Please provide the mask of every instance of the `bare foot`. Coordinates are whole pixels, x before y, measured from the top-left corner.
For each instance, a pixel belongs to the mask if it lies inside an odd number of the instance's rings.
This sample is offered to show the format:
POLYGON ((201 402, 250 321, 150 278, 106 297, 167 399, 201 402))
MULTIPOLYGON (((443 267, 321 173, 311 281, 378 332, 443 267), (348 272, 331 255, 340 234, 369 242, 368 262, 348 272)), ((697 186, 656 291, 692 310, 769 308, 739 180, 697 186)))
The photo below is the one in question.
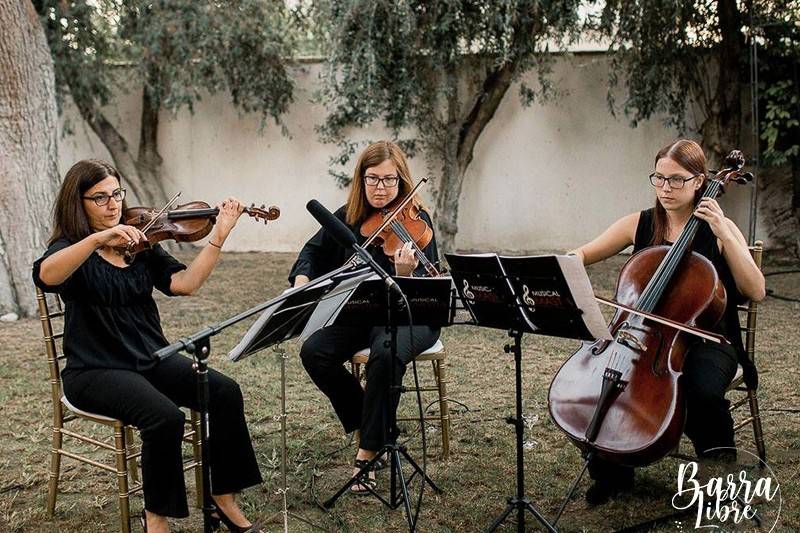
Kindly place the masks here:
POLYGON ((233 494, 227 494, 223 495, 212 495, 212 498, 217 506, 227 518, 237 526, 246 528, 252 525, 250 521, 246 518, 236 502, 233 494))
POLYGON ((170 533, 169 524, 166 517, 152 513, 149 511, 145 511, 146 521, 146 529, 147 533, 170 533))

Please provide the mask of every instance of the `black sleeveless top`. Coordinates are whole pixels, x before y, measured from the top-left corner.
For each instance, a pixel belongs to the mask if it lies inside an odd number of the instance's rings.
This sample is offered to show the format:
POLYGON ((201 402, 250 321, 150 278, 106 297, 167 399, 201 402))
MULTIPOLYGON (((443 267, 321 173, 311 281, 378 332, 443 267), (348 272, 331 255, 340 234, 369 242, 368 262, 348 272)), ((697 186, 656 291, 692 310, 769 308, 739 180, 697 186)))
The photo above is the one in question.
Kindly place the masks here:
MULTIPOLYGON (((692 242, 691 249, 710 260, 715 268, 726 290, 727 296, 727 304, 722 318, 713 331, 722 335, 728 340, 736 351, 740 363, 745 368, 749 363, 743 346, 737 305, 745 300, 737 289, 734 278, 726 261, 718 246, 717 239, 707 222, 701 221, 697 232, 692 242)), ((634 242, 634 253, 652 245, 652 241, 654 234, 654 209, 652 208, 641 211, 634 242)))

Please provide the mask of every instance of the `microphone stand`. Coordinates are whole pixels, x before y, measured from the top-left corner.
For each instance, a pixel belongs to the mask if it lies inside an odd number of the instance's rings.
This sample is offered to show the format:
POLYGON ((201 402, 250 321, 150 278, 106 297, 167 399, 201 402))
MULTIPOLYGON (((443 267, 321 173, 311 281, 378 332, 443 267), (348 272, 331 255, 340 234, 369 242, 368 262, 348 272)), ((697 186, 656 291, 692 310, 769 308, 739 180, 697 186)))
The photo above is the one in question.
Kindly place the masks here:
POLYGON ((359 265, 348 261, 347 264, 298 288, 298 291, 291 291, 247 310, 222 322, 208 326, 194 334, 190 335, 156 351, 154 354, 159 360, 163 360, 181 351, 185 351, 193 356, 194 362, 196 389, 200 419, 201 469, 203 504, 203 533, 213 533, 214 529, 211 523, 211 514, 216 512, 211 500, 210 455, 211 436, 209 422, 209 400, 210 400, 207 362, 211 351, 210 338, 231 326, 285 300, 294 293, 312 288, 359 265))
POLYGON ((341 496, 355 484, 368 479, 369 474, 375 464, 385 453, 389 458, 390 480, 390 490, 389 499, 385 498, 365 483, 361 486, 392 510, 403 505, 409 532, 415 532, 417 521, 411 510, 411 500, 408 490, 408 485, 418 473, 422 478, 421 483, 427 483, 437 493, 443 492, 409 454, 405 447, 397 443, 396 414, 394 395, 399 395, 403 387, 395 385, 396 374, 395 363, 397 359, 397 325, 394 313, 403 307, 395 308, 396 304, 405 298, 402 290, 396 282, 374 259, 363 247, 354 243, 350 245, 356 253, 386 284, 387 331, 390 335, 389 345, 391 357, 390 372, 391 386, 384 408, 388 409, 388 426, 384 430, 387 441, 371 460, 331 497, 322 504, 325 509, 330 509, 341 496), (402 470, 402 461, 404 457, 413 471, 407 482, 402 470))

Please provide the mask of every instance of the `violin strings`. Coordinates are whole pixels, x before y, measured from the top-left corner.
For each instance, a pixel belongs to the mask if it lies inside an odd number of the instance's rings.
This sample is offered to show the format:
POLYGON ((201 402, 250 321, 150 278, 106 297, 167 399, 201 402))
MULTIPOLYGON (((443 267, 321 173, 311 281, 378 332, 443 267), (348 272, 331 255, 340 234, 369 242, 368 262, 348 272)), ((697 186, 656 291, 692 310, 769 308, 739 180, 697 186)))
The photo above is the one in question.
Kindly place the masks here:
POLYGON ((423 252, 422 252, 404 226, 399 222, 393 219, 392 224, 392 228, 404 242, 411 242, 413 246, 415 255, 423 265, 428 266, 430 262, 423 252))

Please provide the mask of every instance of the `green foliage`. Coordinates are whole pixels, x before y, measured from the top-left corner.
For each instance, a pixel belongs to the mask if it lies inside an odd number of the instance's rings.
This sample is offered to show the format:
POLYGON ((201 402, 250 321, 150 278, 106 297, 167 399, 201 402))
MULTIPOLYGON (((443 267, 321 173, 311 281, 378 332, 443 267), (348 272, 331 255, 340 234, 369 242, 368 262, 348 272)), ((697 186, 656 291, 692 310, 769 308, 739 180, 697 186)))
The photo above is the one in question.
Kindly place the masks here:
POLYGON ((62 96, 69 91, 77 102, 96 102, 105 106, 119 90, 125 90, 131 83, 130 77, 116 75, 115 69, 121 64, 130 66, 135 78, 144 83, 149 93, 161 107, 174 112, 184 107, 190 110, 205 92, 229 91, 238 110, 260 114, 263 120, 271 116, 277 123, 292 101, 293 83, 286 69, 286 63, 292 52, 295 18, 282 1, 238 0, 227 2, 180 0, 160 1, 135 1, 112 0, 79 1, 45 0, 41 10, 54 58, 58 84, 62 96))
POLYGON ((714 1, 643 0, 609 0, 592 25, 611 41, 609 47, 611 54, 609 105, 613 113, 618 109, 614 91, 619 84, 625 85, 628 91, 622 108, 634 127, 640 122, 660 113, 665 113, 670 123, 682 131, 686 126, 687 96, 694 95, 707 98, 701 105, 710 105, 709 74, 712 70, 711 54, 721 41, 719 24, 714 1))
POLYGON ((768 165, 777 166, 800 160, 800 27, 797 22, 800 18, 800 1, 785 0, 775 2, 758 22, 757 35, 759 46, 758 52, 759 64, 759 93, 761 116, 760 132, 763 143, 763 162, 768 165))
POLYGON ((784 80, 766 88, 764 96, 766 111, 762 124, 762 133, 761 138, 767 143, 764 152, 764 163, 776 166, 786 164, 790 157, 800 157, 800 147, 797 143, 800 139, 800 123, 798 119, 798 107, 800 103, 797 90, 790 81, 784 80))
MULTIPOLYGON (((770 84, 762 84, 762 94, 767 100, 760 103, 767 108, 761 126, 763 139, 767 142, 766 156, 774 163, 781 159, 773 148, 780 139, 797 132, 798 105, 787 93, 790 87, 779 82, 790 79, 786 67, 791 63, 797 64, 798 51, 796 22, 800 16, 800 3, 796 0, 759 0, 730 2, 734 17, 738 17, 737 33, 726 35, 718 13, 719 2, 707 0, 679 2, 672 0, 609 0, 592 26, 611 39, 611 90, 609 94, 609 104, 613 112, 618 108, 613 89, 622 83, 628 88, 622 108, 634 126, 658 114, 665 114, 669 123, 683 132, 687 127, 686 120, 693 102, 697 104, 703 119, 713 112, 724 112, 713 82, 719 74, 719 56, 725 41, 739 41, 742 46, 732 48, 739 54, 737 70, 732 77, 748 85, 752 38, 759 39, 759 77, 771 79, 770 84)), ((797 81, 792 82, 796 96, 797 81)))
POLYGON ((318 96, 331 111, 320 131, 324 139, 334 142, 342 137, 346 128, 366 126, 379 119, 398 136, 403 128, 416 127, 421 139, 420 147, 430 150, 433 145, 441 146, 443 135, 458 136, 446 103, 454 94, 462 107, 456 112, 457 128, 480 94, 487 77, 500 66, 515 63, 514 80, 534 66, 539 66, 542 82, 536 87, 523 87, 522 96, 529 104, 550 87, 546 80, 547 42, 559 42, 578 29, 577 0, 546 1, 520 0, 312 0, 308 9, 315 23, 316 34, 327 57, 327 64, 322 76, 324 84, 318 96))

